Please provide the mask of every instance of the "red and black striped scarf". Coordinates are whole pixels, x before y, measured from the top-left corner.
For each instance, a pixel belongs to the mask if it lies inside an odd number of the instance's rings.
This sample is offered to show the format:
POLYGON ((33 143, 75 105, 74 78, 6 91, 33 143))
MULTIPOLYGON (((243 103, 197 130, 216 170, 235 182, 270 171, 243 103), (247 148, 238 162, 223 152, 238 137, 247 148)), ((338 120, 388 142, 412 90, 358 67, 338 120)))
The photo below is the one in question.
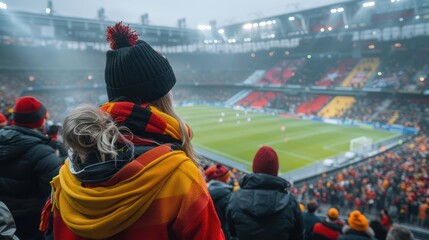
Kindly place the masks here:
MULTIPOLYGON (((169 143, 175 143, 182 144, 182 137, 178 120, 171 116, 159 110, 155 107, 145 103, 140 105, 130 102, 109 102, 102 105, 100 109, 110 114, 118 126, 125 126, 130 129, 133 134, 134 135, 128 139, 136 145, 155 145, 169 143)), ((188 126, 186 126, 189 137, 191 132, 188 126)))

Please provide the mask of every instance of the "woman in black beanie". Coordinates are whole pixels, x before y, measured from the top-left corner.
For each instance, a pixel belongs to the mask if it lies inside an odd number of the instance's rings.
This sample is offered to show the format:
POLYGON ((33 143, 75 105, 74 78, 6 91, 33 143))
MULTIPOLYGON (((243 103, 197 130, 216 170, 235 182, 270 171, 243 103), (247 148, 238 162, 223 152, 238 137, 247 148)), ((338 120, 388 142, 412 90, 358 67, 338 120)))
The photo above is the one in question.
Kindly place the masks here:
MULTIPOLYGON (((121 23, 117 23, 114 27, 108 27, 107 38, 112 49, 107 52, 105 75, 106 86, 109 102, 102 105, 100 109, 109 114, 118 127, 125 127, 130 130, 130 134, 124 133, 125 139, 133 144, 132 151, 118 140, 115 147, 118 156, 127 156, 121 159, 121 164, 110 164, 117 159, 100 158, 95 154, 84 157, 72 156, 74 162, 66 161, 58 177, 53 180, 54 232, 55 239, 150 239, 225 239, 220 223, 202 175, 198 168, 198 159, 191 144, 192 131, 175 112, 173 108, 171 90, 177 80, 167 59, 157 52, 147 43, 138 39, 137 33, 121 23), (129 162, 123 163, 126 158, 129 162)), ((92 134, 89 128, 86 134, 92 134)))

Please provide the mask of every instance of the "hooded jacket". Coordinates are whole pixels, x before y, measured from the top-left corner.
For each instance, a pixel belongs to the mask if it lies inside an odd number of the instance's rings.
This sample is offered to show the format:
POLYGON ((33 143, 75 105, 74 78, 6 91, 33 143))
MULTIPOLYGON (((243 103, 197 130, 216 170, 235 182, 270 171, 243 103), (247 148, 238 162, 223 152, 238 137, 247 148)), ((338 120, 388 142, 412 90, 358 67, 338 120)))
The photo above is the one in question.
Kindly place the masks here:
POLYGON ((14 220, 9 210, 6 205, 2 202, 0 200, 0 239, 5 240, 19 240, 17 236, 15 234, 16 230, 16 226, 15 225, 14 220))
MULTIPOLYGON (((152 149, 144 153, 134 160, 124 166, 111 177, 103 182, 96 181, 86 185, 82 180, 88 181, 88 176, 81 173, 86 169, 96 173, 98 167, 104 168, 103 163, 96 166, 88 166, 79 172, 80 179, 76 178, 77 173, 68 160, 61 169, 59 176, 52 181, 54 213, 54 238, 72 240, 95 239, 124 239, 128 240, 151 239, 224 239, 224 235, 220 229, 220 222, 216 216, 215 209, 208 193, 203 176, 195 165, 186 155, 183 151, 173 149, 171 145, 167 144, 152 149)), ((102 179, 99 175, 96 179, 102 179)))
POLYGON ((241 240, 260 239, 268 240, 273 239, 303 239, 303 222, 301 213, 299 209, 299 205, 294 196, 287 191, 290 185, 287 181, 279 177, 263 174, 249 174, 242 177, 240 181, 240 190, 232 194, 227 211, 227 224, 229 232, 233 237, 237 237, 241 240))
POLYGON ((38 225, 44 204, 49 196, 51 188, 49 183, 53 177, 57 175, 60 164, 60 160, 56 155, 54 149, 48 146, 50 139, 39 132, 34 130, 18 126, 6 126, 0 130, 0 201, 3 201, 9 208, 16 222, 18 236, 25 239, 23 235, 33 236, 38 233, 38 225), (27 225, 34 223, 30 227, 27 225))

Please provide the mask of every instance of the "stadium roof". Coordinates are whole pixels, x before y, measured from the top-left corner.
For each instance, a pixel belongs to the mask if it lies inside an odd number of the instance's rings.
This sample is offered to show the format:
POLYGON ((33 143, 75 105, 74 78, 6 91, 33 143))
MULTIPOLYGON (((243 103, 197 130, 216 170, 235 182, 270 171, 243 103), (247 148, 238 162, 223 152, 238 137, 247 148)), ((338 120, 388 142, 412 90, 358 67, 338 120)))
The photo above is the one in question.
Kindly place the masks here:
MULTIPOLYGON (((103 7, 105 10, 106 19, 112 21, 123 20, 127 22, 140 22, 141 14, 148 13, 150 24, 160 26, 177 26, 177 20, 185 16, 188 28, 196 28, 198 24, 207 24, 212 20, 217 21, 217 26, 223 26, 255 19, 264 18, 276 15, 308 9, 343 2, 345 0, 308 0, 304 1, 296 0, 269 0, 259 1, 237 0, 231 1, 227 0, 209 1, 190 0, 180 1, 163 0, 155 1, 126 0, 126 4, 111 0, 91 0, 57 1, 53 0, 53 6, 54 14, 64 16, 90 18, 96 18, 98 10, 103 7)), ((0 0, 0 2, 7 2, 9 10, 16 11, 23 11, 37 13, 44 13, 47 6, 47 0, 0 0)))

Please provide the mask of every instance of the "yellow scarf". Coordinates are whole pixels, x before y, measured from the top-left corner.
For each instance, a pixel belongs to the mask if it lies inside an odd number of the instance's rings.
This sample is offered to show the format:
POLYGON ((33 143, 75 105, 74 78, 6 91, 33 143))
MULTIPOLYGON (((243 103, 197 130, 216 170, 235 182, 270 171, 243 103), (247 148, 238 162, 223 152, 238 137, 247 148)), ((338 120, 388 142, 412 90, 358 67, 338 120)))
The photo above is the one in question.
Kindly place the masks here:
POLYGON ((136 174, 112 186, 88 188, 83 186, 73 175, 70 171, 68 160, 60 170, 59 176, 55 177, 51 183, 53 190, 53 206, 59 209, 62 218, 66 225, 76 234, 83 237, 94 239, 104 239, 112 236, 128 228, 142 216, 156 197, 170 177, 180 165, 187 161, 191 161, 183 151, 172 151, 152 161, 144 167, 136 174))

